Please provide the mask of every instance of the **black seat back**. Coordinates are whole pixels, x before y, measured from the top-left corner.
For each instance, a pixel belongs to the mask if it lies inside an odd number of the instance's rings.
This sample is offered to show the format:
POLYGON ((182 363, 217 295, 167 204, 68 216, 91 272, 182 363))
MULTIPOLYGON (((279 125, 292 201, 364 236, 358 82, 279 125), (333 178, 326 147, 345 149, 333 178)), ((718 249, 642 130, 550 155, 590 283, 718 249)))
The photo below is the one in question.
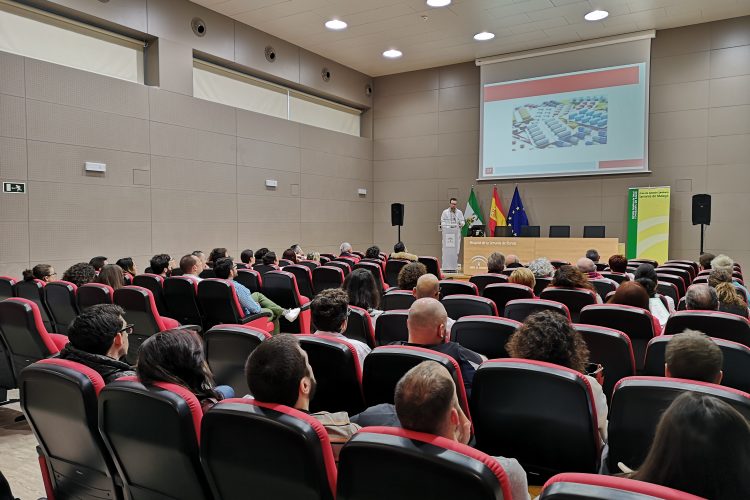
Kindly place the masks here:
POLYGON ((570 315, 566 305, 556 301, 542 299, 516 299, 508 302, 505 307, 505 312, 504 316, 517 321, 522 322, 530 315, 540 311, 551 311, 556 312, 564 316, 570 320, 570 315))
POLYGON ((169 316, 184 325, 203 325, 203 320, 201 311, 198 302, 197 294, 198 282, 193 278, 186 276, 177 276, 164 279, 163 289, 164 301, 169 312, 169 316))
POLYGON ((380 265, 374 262, 361 261, 354 265, 353 269, 365 269, 371 272, 376 283, 378 290, 382 297, 385 289, 385 281, 383 277, 382 269, 380 265))
POLYGON ((579 322, 580 312, 583 307, 597 303, 596 293, 588 289, 570 288, 549 286, 543 290, 540 296, 541 299, 556 301, 566 305, 570 314, 571 320, 574 322, 579 322))
POLYGON ((626 478, 595 474, 573 473, 561 473, 548 480, 539 498, 541 500, 595 500, 606 499, 629 500, 652 500, 656 499, 669 500, 703 500, 702 498, 680 491, 659 485, 626 478))
POLYGON ((627 335, 631 342, 636 364, 636 370, 642 370, 646 346, 649 340, 655 336, 653 317, 650 312, 640 308, 625 305, 609 304, 598 304, 585 307, 581 312, 580 323, 607 327, 621 331, 627 335))
POLYGON ((479 294, 482 295, 484 290, 487 285, 501 283, 508 283, 508 278, 505 274, 485 273, 483 274, 478 274, 473 276, 468 280, 472 283, 476 285, 479 294))
POLYGON ((114 291, 110 286, 104 284, 92 283, 87 283, 77 288, 77 301, 79 310, 81 311, 93 305, 102 304, 112 304, 114 291))
POLYGON ((263 283, 261 274, 259 271, 252 269, 238 269, 238 275, 233 279, 243 285, 252 292, 261 292, 263 283))
POLYGON ((202 310, 205 315, 205 327, 211 327, 220 324, 241 324, 244 316, 244 312, 238 300, 233 288, 231 280, 224 280, 215 278, 202 280, 198 286, 198 300, 202 310))
POLYGON ((700 331, 711 337, 720 338, 750 346, 750 321, 742 316, 717 311, 687 310, 685 311, 677 311, 670 316, 664 328, 664 335, 671 335, 682 332, 686 329, 692 329, 700 331))
POLYGON ((44 327, 38 307, 33 301, 21 298, 11 298, 0 301, 0 334, 13 368, 14 379, 17 380, 22 369, 35 362, 57 353, 58 349, 49 337, 44 327))
POLYGON ((68 327, 72 321, 79 313, 76 298, 77 287, 73 284, 65 281, 55 281, 47 284, 44 288, 44 296, 54 323, 56 332, 67 335, 68 327))
POLYGON ((396 290, 390 290, 384 294, 381 303, 381 309, 385 311, 401 309, 409 309, 411 305, 416 299, 412 290, 396 290))
POLYGON ((300 265, 293 265, 284 266, 284 271, 288 272, 294 275, 296 280, 297 286, 300 294, 312 300, 314 296, 312 278, 312 272, 308 267, 300 265))
POLYGON ((14 296, 14 286, 16 282, 14 278, 6 276, 0 276, 0 300, 4 300, 6 298, 10 298, 14 296))
POLYGON ((442 279, 442 274, 440 265, 436 257, 428 256, 418 256, 418 262, 424 264, 427 270, 427 273, 435 275, 438 279, 442 279))
POLYGON ((533 291, 528 286, 511 283, 499 283, 497 284, 490 284, 485 286, 482 296, 491 299, 495 304, 499 315, 504 317, 507 302, 518 299, 532 299, 534 296, 533 291))
POLYGON ((659 281, 656 288, 656 292, 662 295, 670 297, 673 301, 676 308, 680 298, 679 292, 677 286, 672 283, 670 283, 659 281))
POLYGON ((407 323, 408 315, 408 310, 391 310, 383 312, 377 319, 375 327, 375 336, 376 344, 380 346, 389 344, 398 341, 408 341, 408 335, 407 323))
POLYGON ((407 260, 397 259, 390 259, 386 262, 385 271, 385 279, 388 285, 393 287, 398 285, 398 275, 401 269, 405 266, 411 262, 407 260))
POLYGON ((479 296, 476 284, 468 282, 451 280, 440 280, 439 284, 440 290, 440 300, 448 296, 457 294, 472 295, 479 296))
POLYGON ((340 288, 343 284, 345 276, 343 270, 335 266, 324 265, 326 266, 320 266, 313 270, 313 287, 316 294, 326 289, 335 288, 340 288))
POLYGON ((343 334, 348 338, 360 341, 366 344, 371 348, 375 348, 375 337, 370 316, 366 310, 355 306, 349 306, 349 315, 347 321, 347 327, 343 334))
POLYGON ((507 318, 488 316, 464 316, 454 323, 451 329, 451 340, 460 344, 464 347, 481 354, 490 359, 510 357, 504 348, 509 339, 521 325, 521 323, 507 318))
POLYGON ((552 277, 535 277, 535 284, 533 289, 534 295, 538 297, 541 293, 546 287, 551 285, 552 281, 552 277))
POLYGON ((257 271, 262 275, 263 275, 267 272, 276 270, 279 268, 274 265, 258 264, 253 265, 253 269, 257 271))
POLYGON ((464 316, 477 315, 497 316, 497 309, 495 304, 491 299, 472 295, 450 295, 443 298, 441 302, 445 308, 449 318, 456 320, 464 316))
POLYGON ((126 322, 133 325, 133 331, 128 337, 129 344, 127 358, 130 365, 135 364, 140 346, 148 337, 166 329, 156 308, 154 299, 151 291, 143 287, 135 286, 126 286, 114 291, 114 304, 118 305, 124 309, 126 322))
POLYGON ((271 337, 269 333, 252 327, 240 325, 222 324, 210 329, 203 335, 205 356, 217 385, 230 385, 236 394, 241 396, 249 393, 245 371, 245 364, 248 357, 261 342, 271 337))
POLYGON ((150 290, 154 298, 154 301, 159 314, 168 315, 168 313, 163 295, 163 285, 164 279, 162 276, 153 274, 141 274, 134 277, 132 283, 135 286, 139 286, 150 290))
POLYGON ((597 279, 591 279, 590 282, 595 288, 596 292, 599 296, 603 298, 607 296, 610 292, 615 292, 617 287, 616 284, 611 282, 607 280, 597 279))
POLYGON ((14 296, 30 300, 36 304, 37 306, 46 330, 49 332, 55 332, 54 325, 49 312, 44 295, 43 290, 46 282, 35 279, 33 280, 24 280, 20 281, 15 284, 14 296))
MULTIPOLYGON (((295 276, 289 272, 283 271, 270 271, 263 276, 263 292, 266 297, 281 307, 289 309, 301 307, 303 301, 297 287, 295 276)), ((304 313, 300 313, 300 316, 291 323, 283 317, 279 318, 282 332, 291 333, 309 333, 309 330, 305 331, 301 319, 304 313)))
POLYGON ((335 267, 341 269, 344 275, 344 276, 348 275, 351 271, 352 266, 354 265, 352 261, 346 260, 332 260, 325 265, 328 267, 335 267))
POLYGON ((628 336, 619 330, 595 325, 575 324, 574 328, 580 333, 586 343, 590 353, 589 362, 601 364, 604 369, 604 378, 603 391, 609 401, 617 381, 636 374, 635 361, 631 342, 628 336))

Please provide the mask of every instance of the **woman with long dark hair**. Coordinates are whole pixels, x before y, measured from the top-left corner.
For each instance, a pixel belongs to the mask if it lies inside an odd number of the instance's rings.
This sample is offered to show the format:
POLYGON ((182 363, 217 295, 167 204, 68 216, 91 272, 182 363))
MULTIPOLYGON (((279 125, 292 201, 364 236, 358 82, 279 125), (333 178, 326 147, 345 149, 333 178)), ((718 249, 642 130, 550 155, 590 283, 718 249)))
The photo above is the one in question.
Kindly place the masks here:
POLYGON ((369 270, 360 268, 354 270, 347 275, 342 286, 343 290, 346 291, 349 298, 349 305, 359 307, 366 310, 369 314, 374 328, 377 317, 384 311, 378 309, 380 304, 380 296, 374 276, 369 270))
POLYGON ((750 426, 745 418, 731 406, 718 398, 692 392, 686 392, 675 399, 661 417, 649 452, 643 464, 631 477, 635 479, 669 487, 712 500, 750 499, 750 426))
POLYGON ((104 284, 109 286, 114 290, 121 289, 124 285, 124 272, 120 266, 115 264, 108 264, 103 266, 100 272, 93 282, 104 284))
POLYGON ((215 264, 219 259, 228 257, 228 250, 222 247, 218 247, 213 249, 210 253, 208 257, 207 264, 209 268, 213 268, 215 264))
POLYGON ((202 343, 197 333, 189 329, 174 329, 161 332, 151 336, 142 344, 139 351, 136 371, 139 379, 144 385, 152 385, 156 382, 172 383, 184 387, 193 393, 200 403, 204 413, 218 401, 227 397, 232 397, 231 388, 226 386, 216 387, 205 357, 202 343))
POLYGON ((136 265, 131 257, 125 257, 117 260, 116 264, 121 267, 124 273, 124 278, 128 283, 132 283, 133 278, 138 274, 136 265))

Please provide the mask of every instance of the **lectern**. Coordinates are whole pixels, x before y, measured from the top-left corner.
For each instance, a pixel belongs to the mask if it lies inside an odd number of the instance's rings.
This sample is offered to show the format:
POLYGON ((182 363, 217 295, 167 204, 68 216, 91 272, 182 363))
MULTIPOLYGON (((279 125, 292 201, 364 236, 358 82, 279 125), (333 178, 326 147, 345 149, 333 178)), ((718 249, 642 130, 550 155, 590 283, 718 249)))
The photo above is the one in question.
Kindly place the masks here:
POLYGON ((457 224, 445 223, 440 225, 440 229, 442 232, 442 269, 448 271, 457 271, 458 255, 460 250, 461 238, 461 227, 457 224))

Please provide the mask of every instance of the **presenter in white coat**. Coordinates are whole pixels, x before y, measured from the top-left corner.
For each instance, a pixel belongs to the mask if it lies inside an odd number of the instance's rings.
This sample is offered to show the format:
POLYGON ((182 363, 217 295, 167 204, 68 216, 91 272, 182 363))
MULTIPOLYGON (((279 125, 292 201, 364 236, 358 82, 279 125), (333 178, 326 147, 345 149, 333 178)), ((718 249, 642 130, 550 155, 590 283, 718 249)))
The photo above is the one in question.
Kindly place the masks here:
POLYGON ((441 216, 441 230, 443 231, 442 260, 442 266, 444 270, 457 271, 457 261, 460 250, 461 236, 461 229, 466 223, 463 213, 457 207, 457 198, 450 198, 450 207, 444 210, 441 216))
POLYGON ((441 221, 441 225, 446 226, 452 225, 456 225, 461 229, 465 224, 465 219, 463 214, 461 210, 457 208, 457 198, 451 198, 449 202, 451 206, 442 212, 441 221))

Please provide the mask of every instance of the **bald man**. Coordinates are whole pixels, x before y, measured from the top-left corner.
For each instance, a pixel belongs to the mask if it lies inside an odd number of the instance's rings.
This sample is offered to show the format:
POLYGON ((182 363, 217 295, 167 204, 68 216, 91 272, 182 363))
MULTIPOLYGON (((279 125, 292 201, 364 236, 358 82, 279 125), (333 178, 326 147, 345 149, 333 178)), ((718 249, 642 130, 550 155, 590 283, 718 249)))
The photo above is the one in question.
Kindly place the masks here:
MULTIPOLYGON (((416 299, 427 298, 431 298, 439 300, 439 280, 435 275, 427 273, 418 278, 417 284, 414 290, 414 295, 416 299)), ((448 317, 447 322, 447 331, 449 335, 452 327, 455 322, 456 321, 448 317)))
POLYGON ((506 256, 505 261, 505 268, 514 268, 523 267, 517 255, 511 254, 506 256))
POLYGON ((476 369, 486 358, 479 354, 463 347, 457 343, 451 341, 447 326, 448 317, 445 309, 439 301, 433 298, 419 298, 410 307, 407 322, 409 336, 407 342, 402 344, 430 349, 451 356, 456 360, 460 367, 467 395, 470 396, 471 386, 476 369))

